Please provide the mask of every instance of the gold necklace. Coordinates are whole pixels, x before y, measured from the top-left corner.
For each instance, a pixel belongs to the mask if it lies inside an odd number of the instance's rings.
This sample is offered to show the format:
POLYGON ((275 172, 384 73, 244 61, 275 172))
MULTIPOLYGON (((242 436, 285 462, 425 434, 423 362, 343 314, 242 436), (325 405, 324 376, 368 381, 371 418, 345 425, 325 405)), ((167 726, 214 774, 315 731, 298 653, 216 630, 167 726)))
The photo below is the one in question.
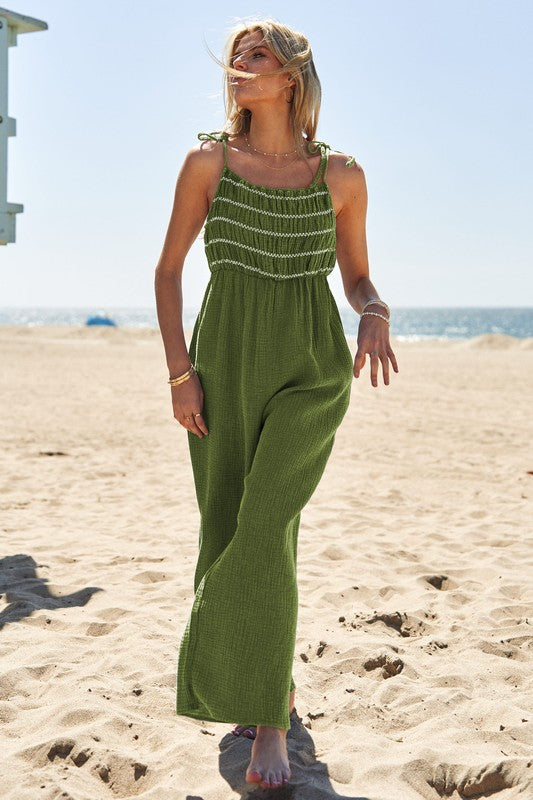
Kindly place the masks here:
POLYGON ((300 156, 298 156, 288 163, 280 167, 275 167, 266 163, 267 162, 262 162, 264 165, 271 169, 277 170, 281 170, 286 168, 292 164, 299 160, 300 156))
MULTIPOLYGON (((300 159, 300 155, 298 155, 289 162, 279 167, 277 166, 273 166, 268 164, 264 161, 261 162, 269 168, 275 170, 281 170, 286 168, 300 159)), ((256 150, 257 153, 261 153, 261 152, 252 147, 248 141, 246 133, 244 133, 245 138, 247 144, 249 148, 256 150)), ((268 154, 264 153, 264 155, 280 155, 287 156, 291 154, 291 152, 297 152, 295 150, 285 154, 268 154)))
POLYGON ((249 142, 248 137, 246 132, 244 132, 244 137, 248 147, 252 149, 256 152, 266 156, 280 156, 287 157, 293 153, 297 152, 297 147, 293 150, 286 153, 270 153, 258 150, 249 142))

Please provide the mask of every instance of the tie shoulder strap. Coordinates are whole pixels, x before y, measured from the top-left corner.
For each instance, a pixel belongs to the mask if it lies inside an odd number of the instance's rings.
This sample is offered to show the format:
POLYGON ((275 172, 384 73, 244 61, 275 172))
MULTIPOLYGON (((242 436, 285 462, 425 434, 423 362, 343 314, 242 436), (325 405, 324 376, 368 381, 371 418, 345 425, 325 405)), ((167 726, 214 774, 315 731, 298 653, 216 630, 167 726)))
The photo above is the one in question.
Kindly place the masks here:
POLYGON ((224 131, 216 131, 212 132, 202 132, 198 133, 198 139, 201 141, 207 141, 211 140, 213 141, 222 142, 224 150, 224 164, 227 165, 227 151, 226 147, 229 134, 224 131))
MULTIPOLYGON (((341 153, 341 151, 336 150, 332 149, 330 145, 324 142, 316 140, 309 140, 307 143, 307 151, 311 154, 316 153, 320 148, 323 154, 328 155, 327 151, 341 153)), ((355 157, 351 155, 346 162, 346 166, 355 166, 356 164, 355 157)))
POLYGON ((229 133, 222 131, 209 132, 211 133, 203 132, 198 133, 198 139, 204 141, 209 140, 220 141, 227 140, 229 133))

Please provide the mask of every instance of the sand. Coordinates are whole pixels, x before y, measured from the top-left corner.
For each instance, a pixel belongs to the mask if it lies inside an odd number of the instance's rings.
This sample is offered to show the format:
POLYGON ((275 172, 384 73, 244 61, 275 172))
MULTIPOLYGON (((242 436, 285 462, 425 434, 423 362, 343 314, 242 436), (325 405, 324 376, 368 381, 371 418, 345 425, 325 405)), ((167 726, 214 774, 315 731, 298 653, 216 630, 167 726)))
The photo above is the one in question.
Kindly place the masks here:
POLYGON ((292 776, 289 789, 267 791, 244 784, 252 742, 230 735, 231 725, 192 720, 174 715, 177 650, 191 604, 199 518, 185 432, 173 418, 162 345, 158 331, 96 328, 4 326, 0 328, 2 423, 1 429, 0 714, 2 736, 0 774, 3 800, 138 798, 158 800, 229 800, 250 796, 301 799, 406 800, 495 796, 499 800, 533 798, 533 597, 531 404, 533 377, 533 341, 493 335, 458 342, 393 343, 401 369, 388 386, 371 387, 368 366, 353 384, 350 408, 339 430, 323 479, 302 515, 299 543, 299 618, 294 670, 299 717, 287 737, 292 776))

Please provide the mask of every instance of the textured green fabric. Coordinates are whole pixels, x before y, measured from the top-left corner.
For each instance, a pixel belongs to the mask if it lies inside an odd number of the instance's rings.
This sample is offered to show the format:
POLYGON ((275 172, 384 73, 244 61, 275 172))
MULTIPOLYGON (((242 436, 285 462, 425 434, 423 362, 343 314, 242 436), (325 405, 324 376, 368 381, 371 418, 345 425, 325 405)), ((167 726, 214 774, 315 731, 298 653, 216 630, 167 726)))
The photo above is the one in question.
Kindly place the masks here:
POLYGON ((327 170, 328 146, 321 142, 321 165, 311 185, 301 189, 276 189, 250 183, 229 169, 226 157, 227 134, 198 134, 224 143, 224 168, 205 223, 204 244, 211 274, 193 330, 189 351, 204 390, 204 417, 210 434, 200 439, 189 431, 188 440, 200 516, 199 552, 194 581, 195 596, 179 649, 176 712, 196 719, 289 728, 289 691, 296 687, 292 674, 298 610, 297 548, 300 514, 320 480, 333 445, 335 433, 348 408, 354 365, 327 277, 335 265, 335 216, 329 190, 323 179, 327 170))

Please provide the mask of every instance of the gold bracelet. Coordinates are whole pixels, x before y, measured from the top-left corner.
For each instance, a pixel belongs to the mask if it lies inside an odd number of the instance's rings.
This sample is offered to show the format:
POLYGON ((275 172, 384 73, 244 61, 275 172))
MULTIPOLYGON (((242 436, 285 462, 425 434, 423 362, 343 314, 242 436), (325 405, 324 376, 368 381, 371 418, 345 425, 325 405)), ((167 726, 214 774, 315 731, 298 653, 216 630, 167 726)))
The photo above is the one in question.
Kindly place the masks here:
POLYGON ((177 379, 171 380, 168 381, 169 385, 172 386, 176 386, 186 381, 191 377, 192 373, 192 371, 189 373, 184 377, 178 380, 177 379))
POLYGON ((174 378, 173 378, 169 376, 169 380, 178 380, 185 377, 190 371, 193 365, 191 363, 187 371, 183 373, 179 376, 177 376, 174 378))
POLYGON ((388 318, 380 313, 368 311, 364 311, 361 315, 361 317, 366 315, 370 315, 379 317, 387 322, 387 323, 390 327, 390 322, 388 318))
POLYGON ((191 374, 195 371, 194 365, 191 364, 190 368, 186 372, 181 375, 174 378, 169 378, 168 382, 171 386, 173 385, 177 385, 186 380, 190 378, 191 374))
POLYGON ((179 383, 182 383, 182 381, 186 381, 192 374, 194 368, 193 367, 189 367, 189 369, 181 375, 180 376, 179 374, 177 378, 169 378, 167 382, 171 385, 179 383))

